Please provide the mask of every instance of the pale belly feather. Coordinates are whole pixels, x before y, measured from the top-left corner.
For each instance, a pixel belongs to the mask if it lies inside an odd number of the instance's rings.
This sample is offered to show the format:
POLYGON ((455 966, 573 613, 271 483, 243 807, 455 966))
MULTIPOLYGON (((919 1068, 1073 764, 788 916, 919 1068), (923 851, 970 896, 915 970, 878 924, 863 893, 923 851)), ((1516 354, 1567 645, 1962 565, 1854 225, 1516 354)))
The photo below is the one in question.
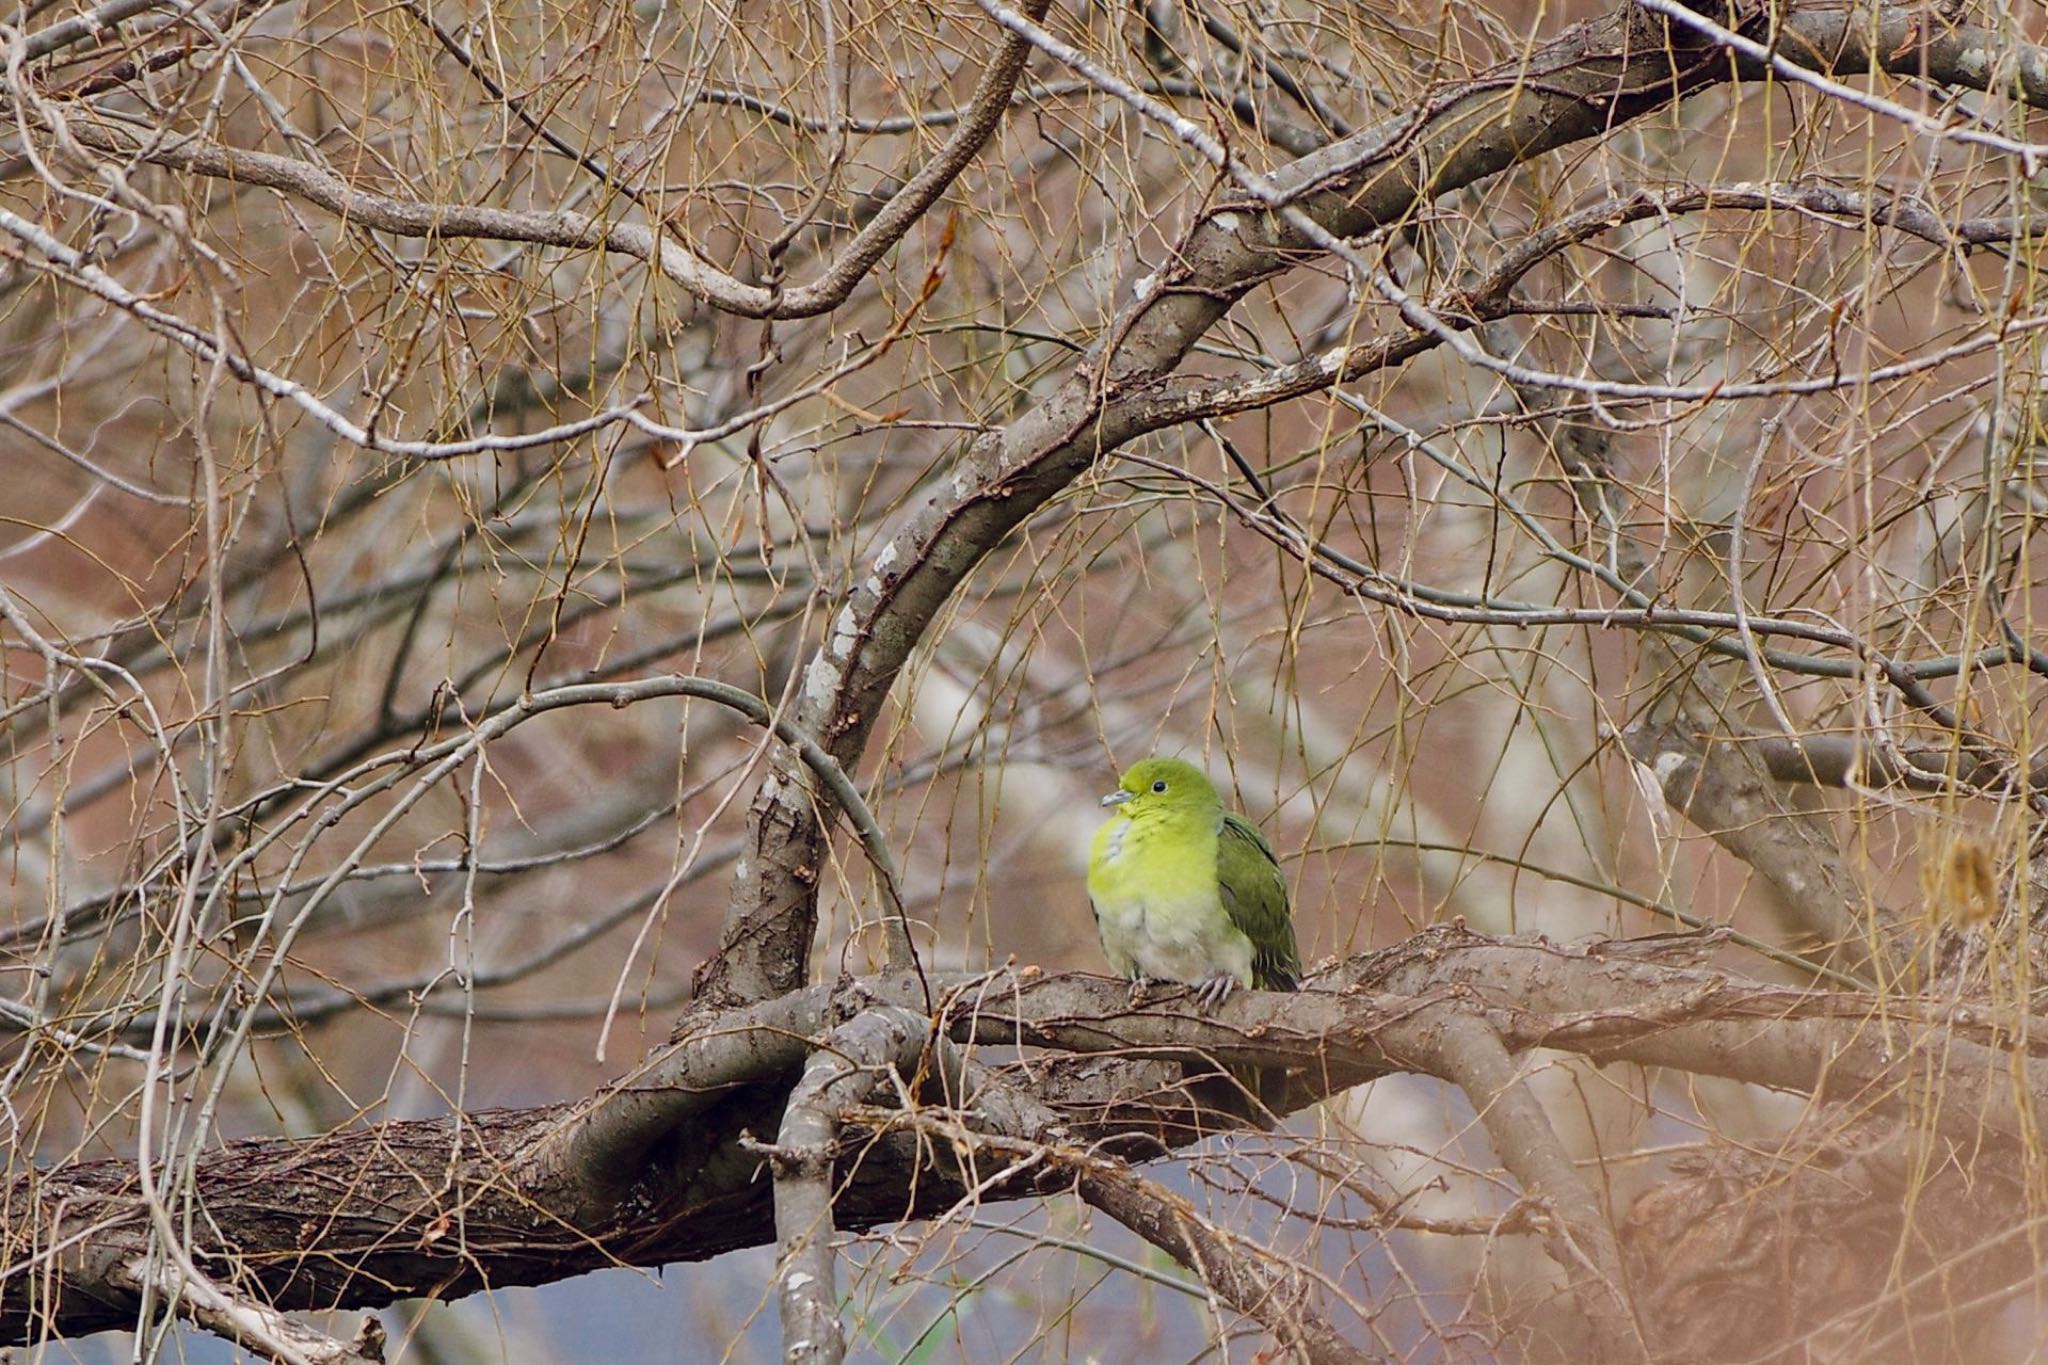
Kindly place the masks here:
MULTIPOLYGON (((1214 890, 1172 892, 1138 887, 1122 880, 1115 892, 1094 897, 1103 949, 1113 968, 1135 979, 1199 984, 1226 974, 1247 988, 1252 982, 1252 947, 1246 936, 1232 925, 1214 890)), ((1133 852, 1129 838, 1110 838, 1102 850, 1107 862, 1118 863, 1133 852)))

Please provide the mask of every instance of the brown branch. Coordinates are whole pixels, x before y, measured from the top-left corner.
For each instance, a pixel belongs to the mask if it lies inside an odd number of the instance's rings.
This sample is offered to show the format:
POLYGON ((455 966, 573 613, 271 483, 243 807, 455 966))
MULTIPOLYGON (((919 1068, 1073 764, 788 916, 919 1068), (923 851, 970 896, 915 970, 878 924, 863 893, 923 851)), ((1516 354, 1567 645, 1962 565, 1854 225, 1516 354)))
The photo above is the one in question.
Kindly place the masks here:
MULTIPOLYGON (((1455 926, 1425 931, 1391 949, 1357 958, 1313 977, 1301 994, 1249 993, 1208 1015, 1188 1011, 1174 998, 1133 1011, 1108 979, 1064 975, 1018 986, 999 1003, 950 1004, 948 1034, 957 1040, 1016 1041, 1065 1050, 1288 1067, 1302 1073, 1309 1093, 1293 1106, 1378 1076, 1401 1072, 1436 1074, 1428 1011, 1450 997, 1488 1022, 1508 1048, 1546 1047, 1606 1061, 1631 1061, 1888 1108, 1923 1104, 1934 1127, 1967 1142, 1991 1133, 2020 1141, 2048 1116, 2048 1082, 2034 1078, 2027 1059, 2046 1044, 2015 1044, 2048 1025, 1982 1008, 1902 997, 1762 985, 1716 970, 1676 964, 1713 936, 1690 935, 1566 946, 1535 938, 1478 936, 1455 926)), ((908 1003, 894 984, 882 997, 908 1003)))
MULTIPOLYGON (((1453 329, 1464 329, 1523 311, 1511 289, 1533 270, 1566 250, 1631 223, 1717 209, 1788 210, 1841 220, 1845 228, 1861 231, 1867 222, 1890 227, 1951 250, 2043 235, 2048 227, 2011 218, 1978 218, 1947 224, 1925 202, 1906 196, 1867 195, 1824 184, 1776 183, 1768 184, 1718 184, 1666 191, 1640 189, 1586 206, 1509 243, 1503 256, 1475 279, 1429 303, 1429 310, 1453 329)), ((1260 410, 1406 363, 1442 343, 1430 332, 1407 331, 1339 346, 1249 375, 1171 377, 1131 400, 1134 424, 1143 431, 1260 410)), ((1840 377, 1844 386, 1856 383, 1854 375, 1840 377)), ((1598 305, 1587 305, 1596 314, 1606 311, 1598 305)))
POLYGON ((1306 1291, 1299 1273, 1284 1263, 1272 1266, 1245 1254, 1180 1198, 1121 1164, 1097 1159, 1079 1172, 1076 1183, 1084 1200, 1194 1272, 1228 1304, 1269 1325, 1282 1340, 1296 1346, 1315 1365, 1350 1365, 1374 1359, 1343 1340, 1325 1320, 1305 1308, 1306 1291))
MULTIPOLYGON (((722 270, 657 225, 606 220, 570 210, 522 210, 410 200, 363 190, 338 173, 296 158, 199 142, 140 136, 119 125, 69 122, 66 134, 96 150, 174 170, 277 190, 326 209, 356 227, 421 238, 479 238, 621 254, 651 265, 669 280, 722 311, 751 318, 796 319, 817 316, 838 307, 970 164, 994 134, 1010 104, 1030 50, 1022 40, 1006 35, 960 119, 939 151, 888 199, 814 282, 792 287, 751 283, 722 270)), ((1031 0, 1029 12, 1041 17, 1051 0, 1031 0)))
MULTIPOLYGON (((1446 1005, 1482 1022, 1511 1050, 1539 1047, 1800 1091, 1915 1120, 1969 1152, 1992 1139, 2009 1146, 2048 1124, 2048 1086, 2034 1060, 2048 1025, 1953 1003, 1766 986, 1692 964, 1708 935, 1568 947, 1440 929, 1320 974, 1299 994, 1246 993, 1205 1014, 1170 996, 1131 1011, 1125 984, 1100 977, 941 977, 943 1031, 957 1042, 1017 1042, 1094 1056, 1072 1067, 1034 1059, 1010 1073, 1032 1100, 1061 1115, 1074 1147, 1139 1133, 1159 1154, 1213 1133, 1179 1085, 1179 1063, 1191 1058, 1294 1069, 1296 1107, 1380 1074, 1448 1072, 1437 1031, 1446 1005)), ((689 1262, 772 1240, 771 1186, 742 1138, 776 1130, 799 1069, 837 1009, 897 1006, 924 1020, 924 983, 910 973, 806 990, 747 1009, 692 1015, 678 1044, 587 1104, 368 1126, 308 1139, 264 1138, 226 1143, 202 1156, 193 1174, 197 1266, 234 1266, 234 1285, 280 1311, 363 1307, 421 1295, 455 1298, 490 1285, 539 1284, 610 1265, 689 1262)), ((150 1255, 149 1219, 128 1160, 71 1162, 19 1174, 4 1187, 0 1341, 23 1342, 133 1325, 140 1295, 120 1269, 150 1255)), ((947 1213, 964 1190, 957 1171, 907 1134, 840 1162, 832 1217, 842 1229, 947 1213)), ((1041 1193, 1055 1173, 1038 1172, 982 1193, 996 1199, 1041 1193)))
POLYGON ((1245 1253, 1184 1200, 1110 1156, 1077 1147, 1067 1117, 951 1045, 938 1053, 955 1107, 972 1110, 979 1120, 975 1134, 948 1133, 957 1141, 961 1136, 1071 1172, 1081 1198, 1192 1271, 1229 1306, 1254 1318, 1316 1365, 1358 1365, 1373 1358, 1351 1346, 1309 1303, 1308 1281, 1293 1264, 1257 1248, 1245 1253))
POLYGON ((579 1225, 601 1221, 634 1197, 655 1149, 745 1087, 794 1073, 809 1049, 810 1039, 823 1033, 831 996, 824 988, 812 988, 742 1011, 704 1011, 686 1018, 669 1047, 599 1095, 574 1121, 554 1132, 533 1157, 545 1181, 558 1169, 573 1182, 580 1198, 563 1216, 579 1225))

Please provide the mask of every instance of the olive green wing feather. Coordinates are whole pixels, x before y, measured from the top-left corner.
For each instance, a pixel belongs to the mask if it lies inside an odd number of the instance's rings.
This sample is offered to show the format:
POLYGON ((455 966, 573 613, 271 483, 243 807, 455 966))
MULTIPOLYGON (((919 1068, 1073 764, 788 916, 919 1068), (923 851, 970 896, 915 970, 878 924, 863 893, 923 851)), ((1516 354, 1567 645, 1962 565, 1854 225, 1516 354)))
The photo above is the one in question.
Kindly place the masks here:
POLYGON ((1297 990, 1301 969, 1284 877, 1271 846, 1255 826, 1234 813, 1225 813, 1219 834, 1217 864, 1220 899, 1233 925, 1247 936, 1253 947, 1253 984, 1261 990, 1297 990))

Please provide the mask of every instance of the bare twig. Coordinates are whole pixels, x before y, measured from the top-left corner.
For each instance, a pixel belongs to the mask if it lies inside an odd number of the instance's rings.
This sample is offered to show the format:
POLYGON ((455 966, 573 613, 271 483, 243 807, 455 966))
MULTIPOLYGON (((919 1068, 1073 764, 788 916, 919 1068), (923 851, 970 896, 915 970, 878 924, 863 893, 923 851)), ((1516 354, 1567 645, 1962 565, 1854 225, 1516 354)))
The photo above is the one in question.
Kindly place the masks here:
POLYGON ((194 1268, 161 1261, 153 1265, 145 1261, 125 1263, 112 1276, 113 1283, 137 1291, 150 1287, 195 1325, 281 1365, 383 1365, 383 1329, 374 1316, 366 1316, 354 1341, 346 1342, 329 1337, 215 1281, 194 1268))

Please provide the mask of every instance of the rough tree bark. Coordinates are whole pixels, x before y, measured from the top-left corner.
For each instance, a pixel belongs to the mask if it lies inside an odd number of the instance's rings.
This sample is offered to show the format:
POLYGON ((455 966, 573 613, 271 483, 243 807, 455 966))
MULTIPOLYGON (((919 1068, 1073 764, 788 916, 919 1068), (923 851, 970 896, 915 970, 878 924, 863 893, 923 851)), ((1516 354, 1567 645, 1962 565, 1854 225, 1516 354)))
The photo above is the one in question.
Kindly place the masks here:
MULTIPOLYGON (((1504 1078, 1469 1057, 1473 1029, 1517 1055, 1537 1048, 1759 1082, 1932 1128, 1958 1144, 2018 1140, 2048 1117, 2048 1083, 2032 1060, 2047 1044, 2037 1022, 1969 1007, 1759 985, 1694 963, 1726 941, 1716 934, 1571 946, 1490 938, 1448 927, 1318 974, 1300 996, 1247 993, 1207 1016, 1170 997, 1133 1012, 1123 983, 1090 976, 935 978, 944 1002, 929 1031, 960 1044, 1018 1042, 1098 1061, 1083 1069, 1047 1057, 997 1071, 1061 1120, 1067 1145, 1157 1156, 1231 1122, 1190 1102, 1178 1080, 1178 1058, 1293 1067, 1299 1080, 1289 1108, 1394 1071, 1428 1074, 1501 1091, 1504 1078)), ((199 1166, 193 1198, 206 1217, 205 1266, 218 1279, 281 1309, 348 1308, 562 1278, 604 1266, 692 1261, 775 1240, 773 1182, 759 1179, 813 1038, 827 1038, 834 1015, 882 1006, 922 1019, 923 981, 898 975, 802 989, 754 1006, 709 1013, 609 1093, 582 1104, 353 1128, 314 1139, 258 1138, 223 1144, 199 1166)), ((13 1343, 132 1324, 137 1301, 120 1270, 148 1256, 150 1221, 129 1161, 80 1163, 19 1178, 8 1187, 9 1264, 35 1269, 0 1282, 0 1330, 13 1343)), ((957 1170, 931 1163, 931 1146, 904 1136, 839 1145, 832 1216, 845 1229, 944 1213, 963 1190, 957 1170)), ((982 1194, 1015 1198, 1073 1186, 1076 1174, 1055 1164, 982 1194)), ((1582 1235, 1589 1210, 1559 1208, 1560 1235, 1582 1235)), ((975 1102, 954 1097, 971 1129, 975 1102)))

